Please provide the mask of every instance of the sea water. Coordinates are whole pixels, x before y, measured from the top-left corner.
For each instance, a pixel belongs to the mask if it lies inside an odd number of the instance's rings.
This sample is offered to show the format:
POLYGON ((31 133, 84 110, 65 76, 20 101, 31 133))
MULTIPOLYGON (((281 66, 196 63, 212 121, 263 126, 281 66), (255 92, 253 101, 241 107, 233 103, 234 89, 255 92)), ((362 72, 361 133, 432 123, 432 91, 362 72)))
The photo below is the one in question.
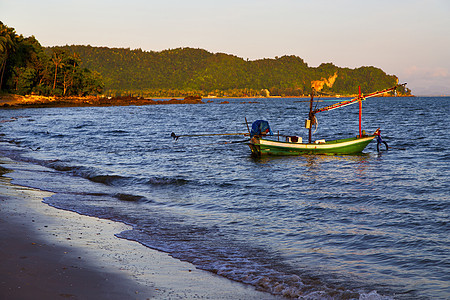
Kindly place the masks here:
MULTIPOLYGON (((450 299, 450 293, 450 200, 449 166, 450 158, 450 97, 411 97, 407 98, 375 98, 363 102, 363 129, 370 134, 380 127, 383 140, 391 147, 388 151, 377 152, 375 140, 359 155, 336 156, 252 157, 245 136, 211 136, 171 138, 171 134, 194 134, 247 132, 246 118, 249 123, 258 119, 268 120, 274 134, 302 136, 307 141, 307 132, 303 127, 310 106, 301 99, 228 99, 229 104, 220 104, 222 100, 196 105, 15 109, 0 109, 0 154, 35 166, 11 174, 16 183, 55 192, 46 202, 54 207, 132 224, 134 230, 118 233, 119 237, 137 241, 146 246, 166 252, 176 258, 193 263, 197 267, 276 295, 321 299, 450 299)), ((317 114, 318 126, 312 138, 328 140, 356 136, 358 132, 358 105, 317 114)))

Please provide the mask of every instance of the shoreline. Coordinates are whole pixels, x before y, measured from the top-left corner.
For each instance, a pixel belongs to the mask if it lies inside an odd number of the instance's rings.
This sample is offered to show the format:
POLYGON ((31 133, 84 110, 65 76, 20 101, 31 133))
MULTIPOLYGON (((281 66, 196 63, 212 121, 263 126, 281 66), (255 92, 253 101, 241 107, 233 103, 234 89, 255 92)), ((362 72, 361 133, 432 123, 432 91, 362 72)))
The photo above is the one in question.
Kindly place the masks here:
POLYGON ((0 95, 0 108, 6 109, 27 108, 61 107, 96 107, 119 106, 130 106, 134 105, 138 106, 147 105, 158 105, 181 104, 204 104, 201 97, 195 97, 189 96, 182 99, 155 100, 129 96, 117 97, 103 97, 93 96, 77 97, 73 96, 69 97, 41 96, 35 95, 20 96, 22 95, 7 94, 9 95, 0 95))
MULTIPOLYGON (((182 104, 205 104, 211 102, 215 102, 211 99, 217 100, 236 99, 255 99, 259 100, 270 99, 290 99, 294 98, 305 99, 310 99, 310 96, 289 96, 251 97, 208 97, 190 96, 179 99, 175 98, 156 98, 152 99, 146 98, 129 96, 115 97, 108 97, 90 96, 78 97, 76 96, 64 97, 29 95, 24 96, 12 94, 0 95, 0 109, 35 108, 58 107, 94 107, 117 106, 130 106, 159 105, 182 104), (202 100, 206 100, 204 103, 202 100)), ((320 98, 336 98, 336 101, 342 101, 341 98, 355 98, 357 95, 342 96, 340 97, 321 95, 320 98)), ((399 97, 416 97, 411 95, 396 96, 399 97)), ((394 97, 389 95, 379 96, 380 97, 394 97)))
POLYGON ((132 228, 122 223, 81 215, 74 212, 58 209, 43 203, 43 199, 52 195, 52 193, 13 184, 5 171, 14 169, 10 166, 21 163, 0 157, 0 222, 2 229, 0 236, 0 274, 4 275, 0 280, 0 299, 152 299, 189 299, 193 298, 216 299, 280 299, 282 298, 258 291, 254 287, 232 281, 209 272, 197 269, 192 264, 175 259, 164 253, 144 246, 136 242, 119 238, 114 235, 132 228))

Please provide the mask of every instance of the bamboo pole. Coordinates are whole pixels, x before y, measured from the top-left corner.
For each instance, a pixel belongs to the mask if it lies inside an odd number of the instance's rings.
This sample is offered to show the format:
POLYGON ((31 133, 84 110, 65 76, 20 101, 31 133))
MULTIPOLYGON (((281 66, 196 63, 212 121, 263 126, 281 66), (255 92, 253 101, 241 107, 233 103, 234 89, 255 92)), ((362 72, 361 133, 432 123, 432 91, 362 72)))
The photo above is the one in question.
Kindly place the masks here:
POLYGON ((242 135, 247 136, 250 134, 248 133, 214 133, 196 134, 177 135, 173 132, 172 131, 171 136, 172 138, 176 140, 181 137, 193 137, 212 136, 237 136, 242 135))

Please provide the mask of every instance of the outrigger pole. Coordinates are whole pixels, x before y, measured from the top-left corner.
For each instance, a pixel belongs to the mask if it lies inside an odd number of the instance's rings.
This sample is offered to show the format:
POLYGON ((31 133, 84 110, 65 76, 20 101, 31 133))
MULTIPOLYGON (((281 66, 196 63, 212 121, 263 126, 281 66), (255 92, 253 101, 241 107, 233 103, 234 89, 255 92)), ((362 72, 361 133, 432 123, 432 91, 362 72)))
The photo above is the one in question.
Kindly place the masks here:
POLYGON ((313 111, 314 114, 319 112, 332 110, 338 108, 353 104, 360 100, 363 101, 368 98, 375 97, 388 92, 395 90, 400 86, 403 86, 407 84, 405 83, 401 84, 399 84, 391 88, 390 88, 365 95, 359 94, 358 97, 353 99, 339 102, 313 111))
POLYGON ((313 103, 314 91, 314 87, 312 90, 310 102, 310 108, 309 117, 307 121, 306 126, 309 130, 309 137, 308 142, 311 143, 312 137, 311 138, 312 132, 311 134, 312 127, 316 122, 315 118, 315 114, 319 112, 328 111, 346 106, 358 102, 359 104, 359 137, 362 137, 362 102, 368 98, 375 97, 383 94, 397 89, 398 87, 406 85, 406 83, 398 84, 393 87, 379 91, 374 92, 367 95, 362 95, 360 85, 359 90, 358 97, 354 98, 354 99, 342 101, 322 108, 313 110, 312 107, 313 103))
POLYGON ((248 133, 215 133, 197 134, 180 135, 176 135, 173 131, 171 134, 171 137, 176 140, 181 137, 192 137, 211 136, 237 136, 242 135, 247 136, 250 134, 248 133))

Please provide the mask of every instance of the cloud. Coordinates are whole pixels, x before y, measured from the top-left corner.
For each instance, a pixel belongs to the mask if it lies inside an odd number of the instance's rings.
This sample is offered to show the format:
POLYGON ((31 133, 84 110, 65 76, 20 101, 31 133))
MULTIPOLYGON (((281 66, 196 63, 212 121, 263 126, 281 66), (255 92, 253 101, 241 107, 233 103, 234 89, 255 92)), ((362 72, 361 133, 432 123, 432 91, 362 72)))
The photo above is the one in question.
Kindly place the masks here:
POLYGON ((403 75, 406 77, 413 78, 431 78, 435 79, 442 78, 450 78, 449 70, 445 68, 441 67, 437 67, 431 68, 425 67, 410 66, 403 71, 403 75))
POLYGON ((402 82, 404 81, 408 82, 408 87, 412 90, 413 94, 420 95, 450 95, 450 72, 448 68, 442 67, 420 67, 413 65, 405 68, 401 74, 399 74, 402 82))

